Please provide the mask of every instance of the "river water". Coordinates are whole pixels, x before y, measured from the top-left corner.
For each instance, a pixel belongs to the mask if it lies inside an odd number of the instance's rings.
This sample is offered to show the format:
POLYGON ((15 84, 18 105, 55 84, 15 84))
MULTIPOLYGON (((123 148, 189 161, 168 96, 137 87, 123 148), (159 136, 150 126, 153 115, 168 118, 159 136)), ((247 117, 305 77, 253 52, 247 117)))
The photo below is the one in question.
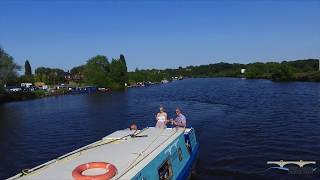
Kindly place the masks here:
POLYGON ((155 125, 155 115, 158 110, 159 105, 163 105, 167 110, 169 117, 173 117, 176 105, 181 107, 188 120, 188 125, 195 128, 197 137, 200 143, 200 153, 192 179, 268 179, 272 178, 297 179, 319 179, 319 171, 315 171, 311 174, 296 175, 285 171, 265 169, 272 167, 265 162, 273 160, 311 160, 319 163, 314 167, 320 167, 320 83, 298 82, 277 83, 267 80, 246 80, 230 78, 205 78, 203 79, 191 79, 147 87, 130 89, 124 92, 115 92, 104 94, 82 95, 69 95, 19 102, 0 104, 0 179, 10 177, 24 169, 33 167, 97 140, 116 130, 127 128, 132 121, 136 122, 140 128, 155 125))

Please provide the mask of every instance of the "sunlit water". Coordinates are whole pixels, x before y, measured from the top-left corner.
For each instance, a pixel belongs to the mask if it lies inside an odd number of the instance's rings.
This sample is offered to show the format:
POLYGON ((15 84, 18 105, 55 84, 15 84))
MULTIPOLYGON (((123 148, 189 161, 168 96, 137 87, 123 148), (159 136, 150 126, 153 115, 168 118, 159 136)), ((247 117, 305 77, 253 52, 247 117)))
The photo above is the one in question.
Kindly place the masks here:
POLYGON ((266 162, 272 160, 313 160, 320 164, 320 84, 303 82, 276 83, 266 80, 246 80, 227 78, 214 78, 210 79, 188 79, 171 83, 141 88, 130 89, 124 92, 114 92, 105 94, 83 95, 70 95, 33 100, 29 101, 8 103, 0 105, 0 179, 6 178, 18 173, 23 169, 30 168, 40 164, 97 140, 119 129, 127 128, 132 121, 136 122, 140 128, 155 125, 155 114, 158 110, 159 105, 164 105, 170 118, 174 116, 174 108, 177 106, 181 107, 188 120, 188 125, 194 127, 200 144, 200 152, 195 172, 192 177, 196 179, 257 179, 282 178, 289 179, 302 178, 313 179, 320 178, 317 171, 311 175, 290 175, 286 172, 270 170, 265 171, 269 166, 266 162))

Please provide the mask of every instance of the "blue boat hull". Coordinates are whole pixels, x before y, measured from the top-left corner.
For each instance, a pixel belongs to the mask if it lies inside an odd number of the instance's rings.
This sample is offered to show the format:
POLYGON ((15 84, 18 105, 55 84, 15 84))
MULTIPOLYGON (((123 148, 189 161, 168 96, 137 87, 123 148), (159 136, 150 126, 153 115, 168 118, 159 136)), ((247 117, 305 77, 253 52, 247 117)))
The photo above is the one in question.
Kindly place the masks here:
POLYGON ((155 179, 176 180, 174 179, 182 180, 187 179, 190 177, 193 167, 195 164, 199 150, 199 144, 196 139, 195 133, 193 128, 189 128, 189 131, 182 134, 170 144, 161 152, 146 166, 131 179, 134 180, 155 179))
POLYGON ((196 163, 198 155, 199 149, 199 144, 197 144, 194 148, 194 149, 186 165, 181 172, 177 178, 177 180, 182 180, 189 179, 193 168, 196 163))

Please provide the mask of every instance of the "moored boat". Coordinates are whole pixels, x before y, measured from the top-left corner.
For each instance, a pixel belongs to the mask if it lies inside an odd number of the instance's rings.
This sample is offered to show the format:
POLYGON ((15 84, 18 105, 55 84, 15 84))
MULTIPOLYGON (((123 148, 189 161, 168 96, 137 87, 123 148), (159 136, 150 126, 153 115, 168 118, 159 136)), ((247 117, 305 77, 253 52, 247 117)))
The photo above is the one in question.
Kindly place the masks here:
POLYGON ((116 131, 100 140, 62 156, 43 164, 28 170, 26 170, 8 179, 74 179, 78 180, 85 179, 131 179, 135 180, 150 179, 185 179, 189 177, 192 167, 195 162, 199 147, 193 128, 169 128, 163 129, 151 127, 134 131, 128 129, 116 131))
POLYGON ((166 84, 170 82, 166 79, 165 79, 161 80, 162 85, 163 84, 166 84))

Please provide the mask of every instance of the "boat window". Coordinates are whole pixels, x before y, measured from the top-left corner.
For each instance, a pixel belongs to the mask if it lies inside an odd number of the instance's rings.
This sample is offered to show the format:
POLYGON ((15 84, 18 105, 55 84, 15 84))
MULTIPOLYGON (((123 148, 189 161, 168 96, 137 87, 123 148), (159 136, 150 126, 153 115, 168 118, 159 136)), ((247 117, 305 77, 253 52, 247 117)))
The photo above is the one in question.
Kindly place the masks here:
POLYGON ((191 151, 192 153, 192 147, 191 149, 190 141, 188 139, 186 142, 186 146, 190 155, 191 151))
POLYGON ((171 180, 173 174, 172 169, 171 163, 169 159, 165 160, 163 164, 162 164, 158 170, 159 178, 159 180, 171 180))
POLYGON ((188 150, 189 154, 192 152, 192 148, 191 147, 189 134, 185 134, 184 136, 185 140, 185 143, 188 150))
POLYGON ((178 151, 178 155, 179 161, 182 161, 183 159, 182 151, 180 147, 179 147, 178 151))

